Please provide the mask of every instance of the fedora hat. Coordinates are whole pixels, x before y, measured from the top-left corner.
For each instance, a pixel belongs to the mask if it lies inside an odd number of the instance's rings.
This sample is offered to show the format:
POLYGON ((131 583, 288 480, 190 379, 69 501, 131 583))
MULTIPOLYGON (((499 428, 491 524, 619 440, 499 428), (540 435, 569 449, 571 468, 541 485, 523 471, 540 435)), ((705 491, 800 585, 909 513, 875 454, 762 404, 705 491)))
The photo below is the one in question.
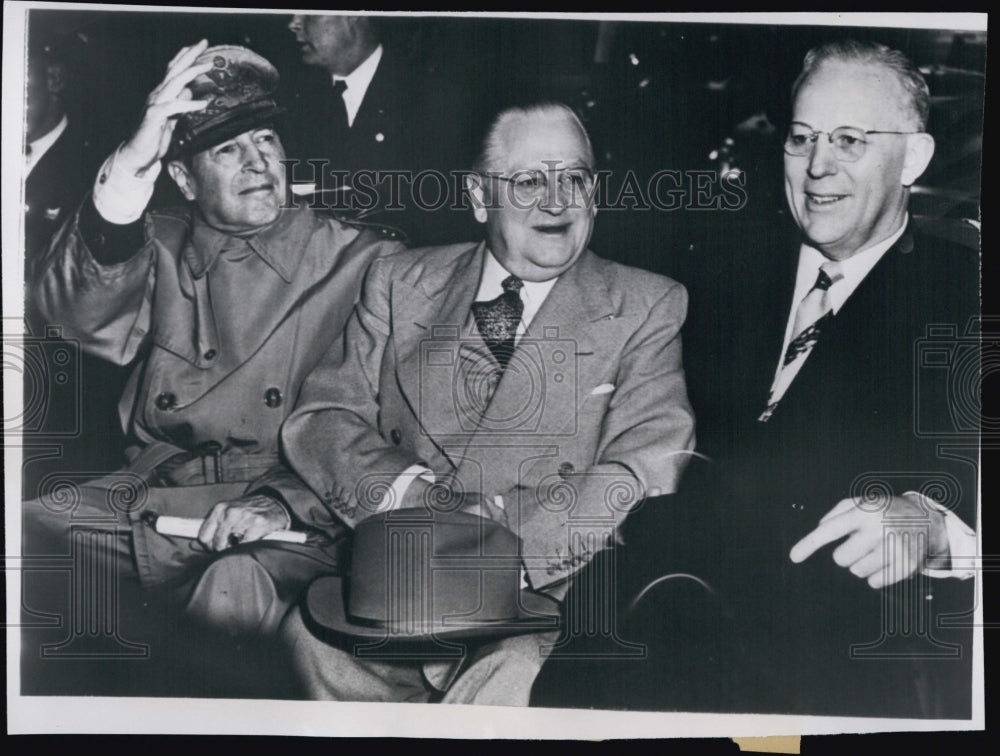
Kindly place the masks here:
POLYGON ((311 584, 306 597, 306 619, 320 635, 331 633, 350 638, 415 642, 437 639, 478 639, 558 629, 559 607, 555 599, 521 588, 520 538, 502 525, 475 515, 458 512, 441 513, 420 509, 400 509, 372 516, 357 525, 354 535, 352 563, 348 577, 322 577, 311 584))
POLYGON ((202 110, 183 114, 178 119, 166 158, 173 159, 205 150, 251 129, 267 125, 286 110, 273 99, 280 79, 277 70, 267 59, 244 47, 229 45, 209 47, 196 59, 195 64, 212 63, 213 68, 198 76, 188 85, 194 100, 208 100, 209 104, 202 110))

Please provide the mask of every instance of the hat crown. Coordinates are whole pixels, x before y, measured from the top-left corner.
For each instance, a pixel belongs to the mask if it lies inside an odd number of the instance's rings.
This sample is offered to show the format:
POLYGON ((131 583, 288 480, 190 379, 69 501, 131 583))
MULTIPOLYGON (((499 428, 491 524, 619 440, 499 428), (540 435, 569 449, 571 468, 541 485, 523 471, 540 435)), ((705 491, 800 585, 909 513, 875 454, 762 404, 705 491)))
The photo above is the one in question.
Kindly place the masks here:
POLYGON ((433 627, 457 627, 514 621, 519 617, 518 605, 520 581, 519 540, 515 534, 495 522, 464 513, 437 513, 430 517, 425 510, 396 510, 364 520, 355 530, 353 556, 347 596, 347 613, 351 620, 363 625, 385 627, 400 633, 426 634, 433 627))
POLYGON ((277 88, 279 81, 278 71, 266 59, 249 49, 237 46, 216 46, 205 50, 195 61, 195 65, 212 62, 213 68, 195 78, 189 87, 195 100, 211 99, 210 107, 227 104, 232 105, 272 95, 277 88))
POLYGON ((213 68, 197 77, 188 85, 194 100, 208 100, 205 109, 184 114, 178 120, 168 157, 172 159, 182 154, 192 154, 220 143, 251 129, 267 125, 283 111, 273 99, 280 80, 277 69, 265 58, 245 47, 230 45, 209 47, 196 59, 195 64, 211 63, 213 68))

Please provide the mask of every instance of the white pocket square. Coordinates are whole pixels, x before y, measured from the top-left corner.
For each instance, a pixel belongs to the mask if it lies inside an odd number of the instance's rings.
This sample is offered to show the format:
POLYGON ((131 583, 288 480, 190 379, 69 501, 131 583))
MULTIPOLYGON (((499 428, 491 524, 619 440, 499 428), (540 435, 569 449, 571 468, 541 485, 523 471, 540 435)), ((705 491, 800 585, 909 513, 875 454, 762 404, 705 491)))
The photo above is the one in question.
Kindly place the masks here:
POLYGON ((598 386, 592 390, 591 395, 599 395, 609 393, 615 390, 615 385, 609 383, 605 383, 598 386))

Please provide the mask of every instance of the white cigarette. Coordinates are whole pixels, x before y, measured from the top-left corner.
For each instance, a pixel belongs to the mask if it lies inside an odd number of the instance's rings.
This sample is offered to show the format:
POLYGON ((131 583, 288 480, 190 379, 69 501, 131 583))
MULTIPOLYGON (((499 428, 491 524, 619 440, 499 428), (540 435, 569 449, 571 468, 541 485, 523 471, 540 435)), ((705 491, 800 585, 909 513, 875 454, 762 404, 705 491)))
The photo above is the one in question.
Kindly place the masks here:
MULTIPOLYGON (((156 518, 155 527, 156 532, 165 535, 196 539, 204 521, 203 519, 160 515, 156 518)), ((279 530, 265 535, 262 540, 304 544, 307 540, 307 533, 299 531, 279 530)))

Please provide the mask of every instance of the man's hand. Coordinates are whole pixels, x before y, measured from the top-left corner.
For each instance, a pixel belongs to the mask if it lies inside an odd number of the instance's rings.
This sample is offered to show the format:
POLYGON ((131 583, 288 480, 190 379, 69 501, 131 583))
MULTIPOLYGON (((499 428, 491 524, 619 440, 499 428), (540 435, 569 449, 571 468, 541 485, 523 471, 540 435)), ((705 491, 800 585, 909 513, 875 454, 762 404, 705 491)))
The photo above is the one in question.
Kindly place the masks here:
POLYGON ((271 497, 264 495, 254 495, 239 499, 217 503, 203 523, 198 535, 198 540, 210 550, 221 551, 246 542, 256 541, 275 531, 288 529, 291 521, 283 506, 271 497))
POLYGON ((833 552, 834 561, 860 578, 866 579, 872 588, 880 588, 904 580, 923 567, 929 556, 939 557, 948 555, 948 539, 944 516, 912 495, 892 496, 887 505, 874 512, 857 499, 843 499, 822 518, 819 526, 794 545, 790 553, 791 561, 801 563, 822 546, 847 537, 833 552), (929 529, 927 539, 914 537, 926 522, 929 529))
POLYGON ((441 481, 432 484, 418 477, 409 486, 402 502, 402 508, 423 508, 429 511, 460 511, 496 521, 507 527, 507 518, 504 510, 477 492, 458 493, 448 485, 447 481, 441 481))
POLYGON ((212 69, 212 62, 194 65, 194 61, 208 46, 207 40, 203 40, 182 50, 168 63, 166 76, 147 98, 145 111, 138 129, 119 151, 123 164, 138 175, 146 171, 163 158, 169 147, 178 116, 184 113, 205 109, 209 101, 194 101, 187 85, 199 75, 212 69))

